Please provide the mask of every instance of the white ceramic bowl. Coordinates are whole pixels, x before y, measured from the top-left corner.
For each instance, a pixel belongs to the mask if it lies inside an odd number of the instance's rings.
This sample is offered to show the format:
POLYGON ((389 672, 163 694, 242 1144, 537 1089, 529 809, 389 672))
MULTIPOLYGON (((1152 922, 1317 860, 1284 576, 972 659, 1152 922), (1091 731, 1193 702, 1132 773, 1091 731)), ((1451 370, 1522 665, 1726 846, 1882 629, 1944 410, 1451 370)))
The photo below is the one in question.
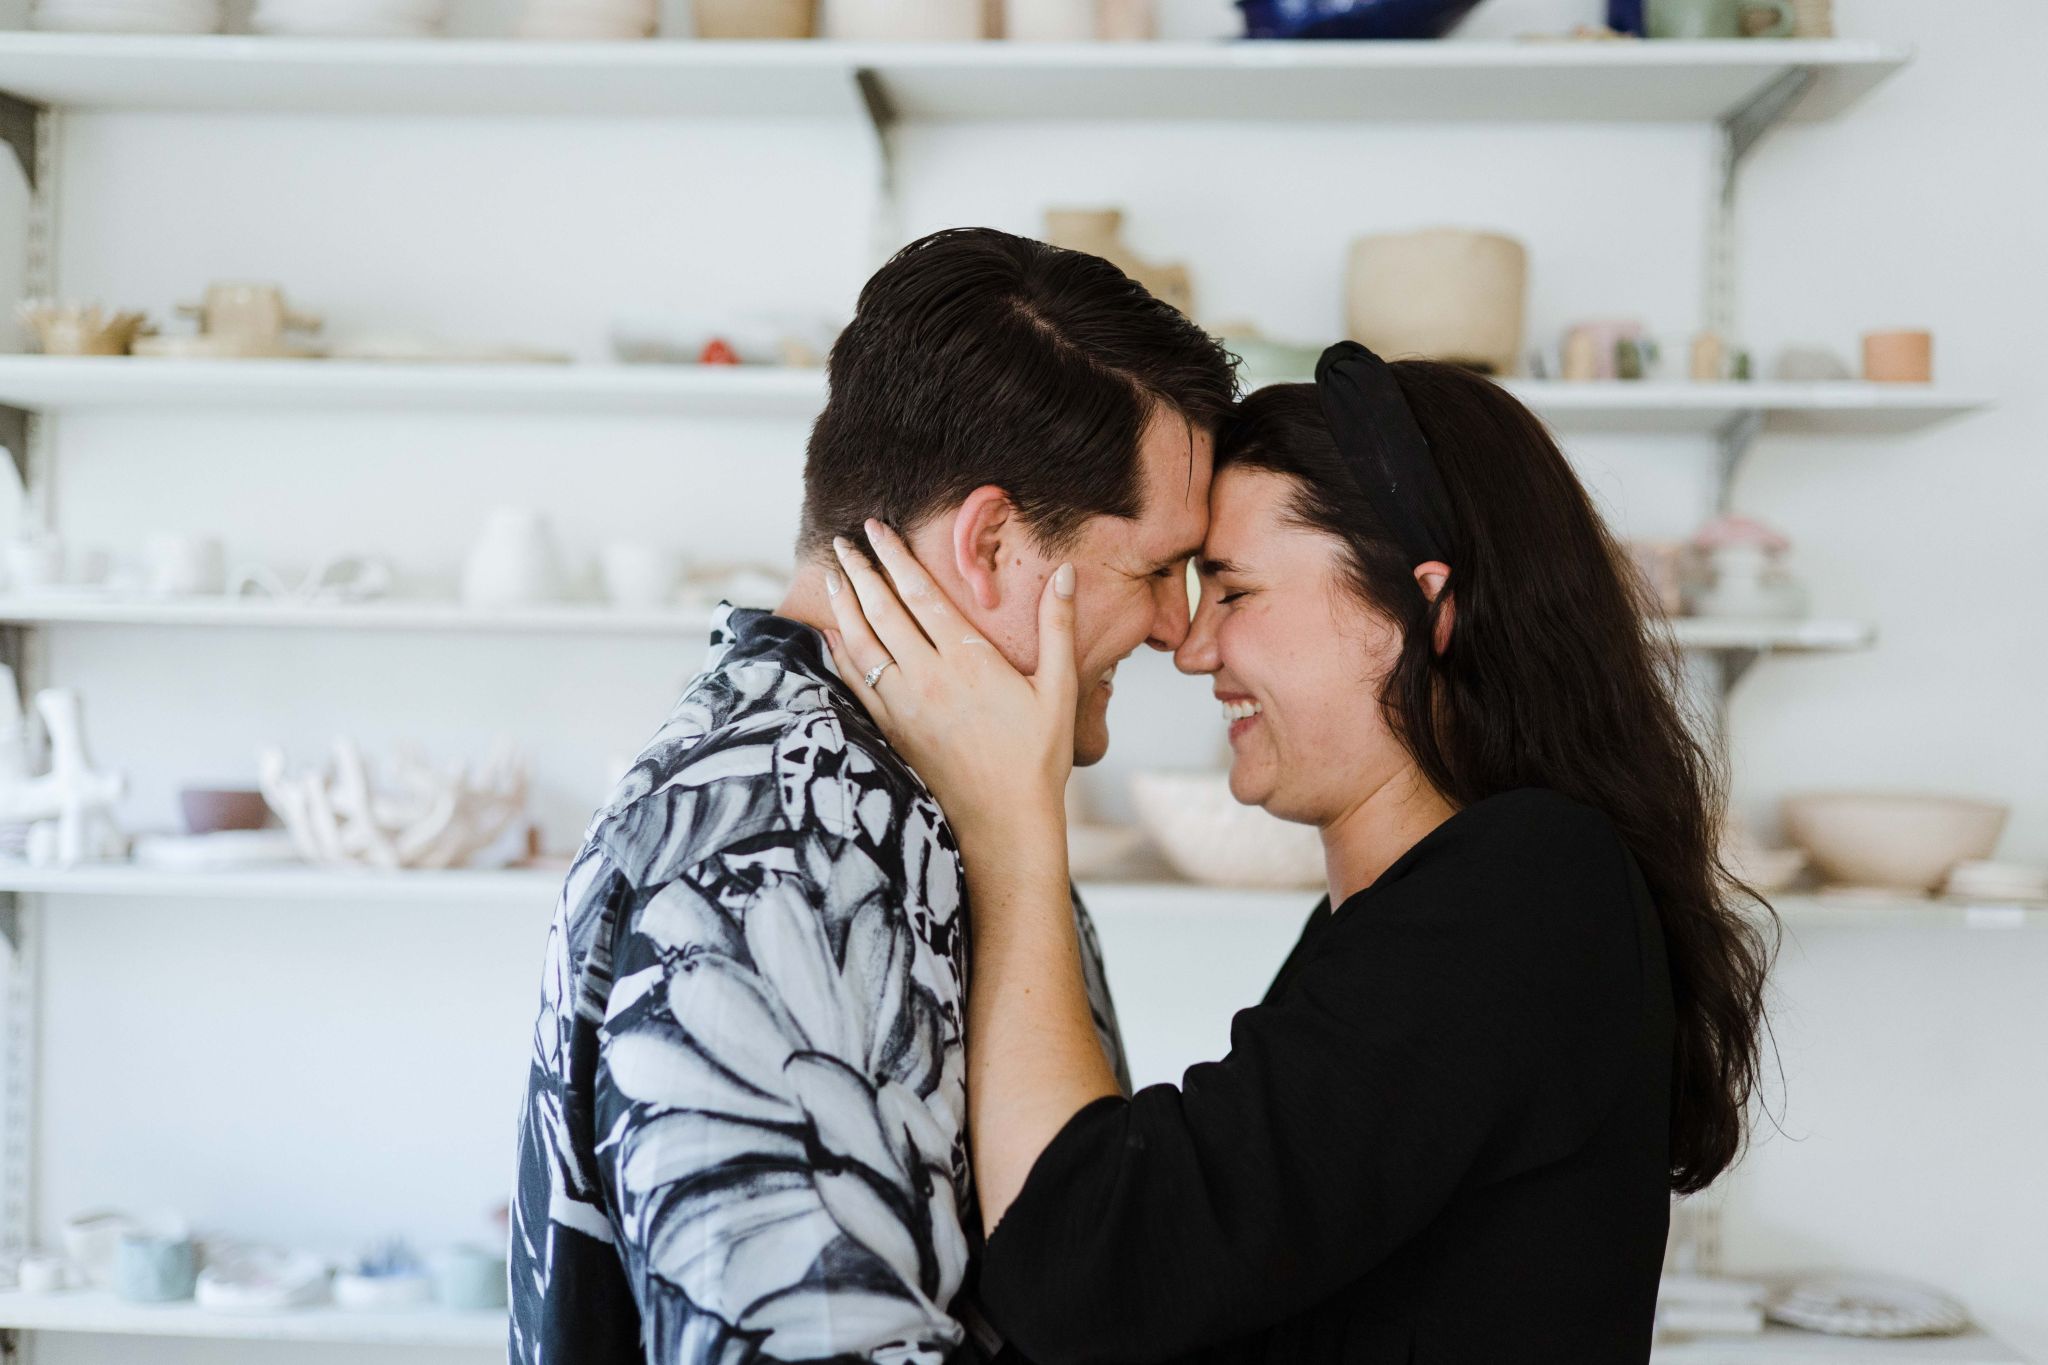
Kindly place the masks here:
POLYGON ((1813 793, 1787 797, 1782 810, 1789 839, 1807 852, 1826 880, 1839 885, 1885 888, 1924 894, 1934 891, 1958 862, 1987 859, 1996 845, 2009 811, 2005 805, 1977 800, 1919 795, 1866 792, 1862 793, 1813 793))
POLYGON ((1257 888, 1290 889, 1321 886, 1326 877, 1321 840, 1314 828, 1282 821, 1258 808, 1239 804, 1230 794, 1227 774, 1210 772, 1152 772, 1135 774, 1130 789, 1141 824, 1179 875, 1204 884, 1257 888))

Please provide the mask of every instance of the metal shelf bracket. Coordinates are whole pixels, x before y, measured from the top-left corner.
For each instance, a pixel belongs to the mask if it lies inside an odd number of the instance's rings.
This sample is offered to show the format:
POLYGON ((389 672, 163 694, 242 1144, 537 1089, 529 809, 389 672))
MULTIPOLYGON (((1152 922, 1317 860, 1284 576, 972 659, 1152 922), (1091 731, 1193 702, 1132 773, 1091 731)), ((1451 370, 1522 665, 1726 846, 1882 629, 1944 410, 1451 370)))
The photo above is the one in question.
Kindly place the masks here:
POLYGON ((1724 515, 1732 511, 1732 495, 1735 481, 1741 464, 1765 426, 1765 413, 1759 409, 1745 409, 1728 420, 1721 428, 1716 437, 1717 454, 1715 504, 1717 514, 1724 515))
POLYGON ((39 188, 39 173, 36 147, 38 118, 44 112, 41 106, 0 91, 0 137, 14 153, 32 193, 39 188))
POLYGON ((900 121, 900 113, 880 74, 871 67, 859 67, 854 70, 854 79, 861 104, 874 137, 877 151, 877 197, 873 227, 875 260, 878 265, 894 253, 902 238, 894 132, 900 121))

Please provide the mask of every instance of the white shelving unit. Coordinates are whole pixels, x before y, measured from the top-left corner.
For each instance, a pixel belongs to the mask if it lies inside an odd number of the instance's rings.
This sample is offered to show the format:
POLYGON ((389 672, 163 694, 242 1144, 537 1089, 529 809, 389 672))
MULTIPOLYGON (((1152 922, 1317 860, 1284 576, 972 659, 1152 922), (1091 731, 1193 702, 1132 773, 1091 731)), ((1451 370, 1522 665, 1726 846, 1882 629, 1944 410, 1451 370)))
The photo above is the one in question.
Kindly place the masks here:
MULTIPOLYGON (((888 184, 892 127, 903 122, 1030 118, 1284 121, 1709 123, 1721 131, 1723 203, 1711 233, 1726 245, 1736 170, 1751 145, 1779 120, 1835 118, 1910 60, 1905 47, 1853 40, 1660 43, 1176 43, 1087 45, 440 41, 410 42, 0 33, 0 134, 28 172, 31 188, 29 293, 50 287, 41 236, 54 236, 53 122, 68 110, 448 115, 817 118, 864 122, 877 134, 888 184)), ((53 419, 65 413, 376 410, 808 418, 824 400, 818 372, 739 368, 86 360, 0 356, 0 436, 30 484, 50 476, 53 419)), ((543 914, 559 893, 563 868, 385 874, 290 867, 186 874, 122 865, 51 870, 0 862, 0 929, 15 946, 6 1032, 5 1234, 27 1230, 36 916, 82 896, 275 902, 279 907, 503 905, 543 914)), ((1747 445, 1763 430, 1855 435, 1915 430, 1982 407, 1981 397, 1942 389, 1844 384, 1511 383, 1557 431, 1710 435, 1718 444, 1724 492, 1747 445)), ((0 623, 18 643, 26 628, 175 627, 691 635, 703 629, 702 614, 582 607, 479 614, 446 602, 388 602, 350 607, 216 601, 118 601, 54 596, 0 598, 0 623)), ((80 1294, 43 1297, 0 1292, 0 1344, 15 1330, 501 1349, 506 1328, 501 1314, 351 1314, 332 1309, 243 1318, 80 1294)), ((2003 1365, 2018 1358, 1979 1337, 1944 1343, 1859 1343, 1774 1331, 1759 1339, 1660 1346, 1656 1359, 1698 1365, 1749 1360, 2003 1365)), ((1794 930, 1923 926, 1962 931, 2048 928, 2048 909, 1783 896, 1776 905, 1794 930)), ((1084 887, 1099 915, 1301 914, 1314 892, 1249 892, 1162 883, 1084 887)), ((1866 648, 1875 631, 1863 623, 1814 621, 1775 627, 1681 620, 1673 630, 1682 645, 1744 662, 1765 653, 1866 648)), ((1728 252, 1713 253, 1708 298, 1725 297, 1728 252)))

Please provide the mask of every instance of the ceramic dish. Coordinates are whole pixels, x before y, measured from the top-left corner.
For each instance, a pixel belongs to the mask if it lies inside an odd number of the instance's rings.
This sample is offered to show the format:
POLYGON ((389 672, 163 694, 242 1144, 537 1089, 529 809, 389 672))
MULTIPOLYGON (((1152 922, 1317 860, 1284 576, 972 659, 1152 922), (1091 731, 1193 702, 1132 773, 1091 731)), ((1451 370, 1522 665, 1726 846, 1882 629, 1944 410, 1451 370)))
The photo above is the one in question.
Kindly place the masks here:
POLYGON ((1960 1303, 1930 1288, 1900 1280, 1867 1275, 1836 1275, 1797 1282, 1766 1301, 1766 1314, 1771 1320, 1817 1332, 1858 1337, 1897 1337, 1957 1334, 1967 1329, 1971 1321, 1960 1303))
POLYGON ((2005 805, 1968 799, 1885 793, 1808 793, 1787 798, 1783 808, 1786 831, 1792 842, 1807 851, 1825 880, 1833 884, 1927 894, 1938 888, 1957 863, 1987 858, 1995 847, 2008 813, 2005 805))
POLYGON ((1142 825, 1180 876, 1210 885, 1281 889, 1308 888, 1323 885, 1325 872, 1321 840, 1315 828, 1284 822, 1256 807, 1240 805, 1230 793, 1226 773, 1136 773, 1130 791, 1142 825))

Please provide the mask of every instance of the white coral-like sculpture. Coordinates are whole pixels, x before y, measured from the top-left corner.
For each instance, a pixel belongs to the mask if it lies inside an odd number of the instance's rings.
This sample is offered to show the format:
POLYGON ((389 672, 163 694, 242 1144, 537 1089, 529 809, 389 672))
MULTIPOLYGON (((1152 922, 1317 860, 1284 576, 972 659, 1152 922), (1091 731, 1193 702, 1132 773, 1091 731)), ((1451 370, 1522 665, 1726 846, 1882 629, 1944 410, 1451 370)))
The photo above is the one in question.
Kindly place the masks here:
POLYGON ((459 763, 436 768, 410 750, 399 751, 392 784, 376 786, 358 746, 348 739, 336 740, 330 767, 293 772, 281 747, 264 750, 259 759, 261 790, 306 860, 321 865, 358 865, 388 870, 458 868, 499 839, 524 814, 527 792, 527 764, 507 744, 500 744, 475 772, 459 763))

